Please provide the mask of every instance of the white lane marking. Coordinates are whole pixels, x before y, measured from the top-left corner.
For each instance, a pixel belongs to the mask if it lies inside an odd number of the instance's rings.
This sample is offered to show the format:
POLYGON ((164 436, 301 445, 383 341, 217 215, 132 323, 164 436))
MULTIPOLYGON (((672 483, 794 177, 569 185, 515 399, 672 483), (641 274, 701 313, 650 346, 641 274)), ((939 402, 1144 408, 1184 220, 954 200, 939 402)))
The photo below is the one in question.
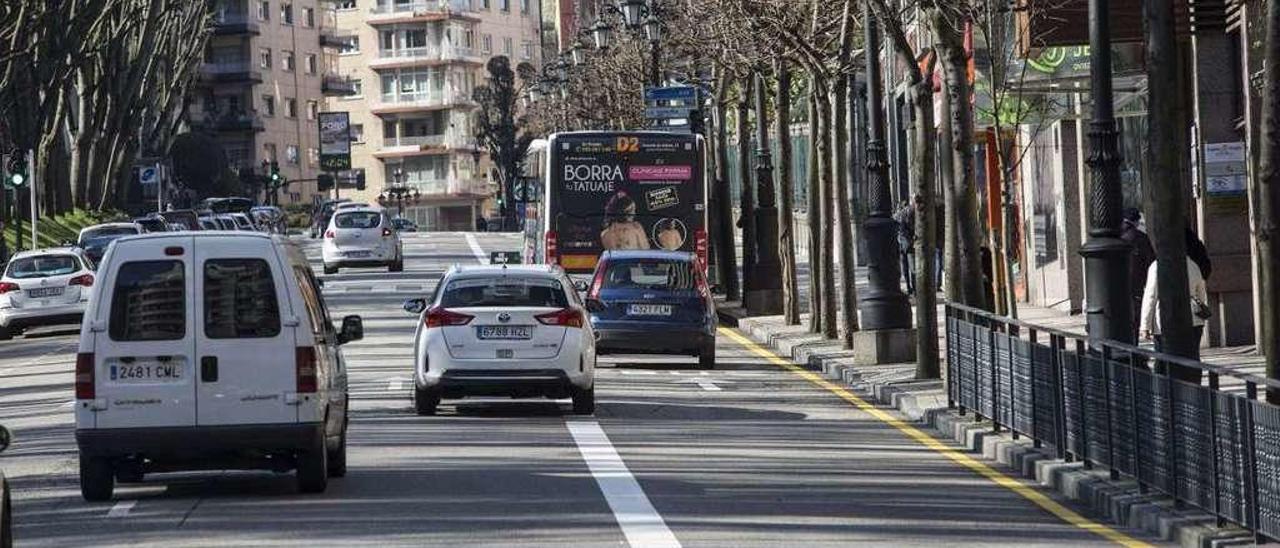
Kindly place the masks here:
POLYGON ((397 380, 395 381, 390 381, 388 387, 388 391, 400 391, 402 388, 402 382, 397 380))
POLYGON ((680 544, 651 503, 614 448, 599 424, 594 421, 567 421, 566 425, 591 473, 606 499, 630 546, 648 548, 663 547, 680 548, 680 544))
POLYGON ((466 240, 474 255, 480 264, 489 264, 489 259, 477 241, 474 235, 470 233, 465 233, 466 240))
POLYGON ((658 373, 655 371, 641 370, 618 370, 619 374, 626 375, 655 375, 658 373))
POLYGON ((704 390, 707 391, 721 391, 721 388, 712 382, 708 381, 699 380, 695 383, 704 390))
POLYGON ((55 354, 61 353, 78 346, 79 342, 78 340, 61 344, 49 351, 21 363, 8 367, 0 368, 0 375, 6 375, 16 369, 36 364, 40 362, 44 359, 55 354))
POLYGON ((129 500, 125 501, 118 501, 109 511, 106 517, 113 518, 121 518, 127 516, 131 509, 137 504, 137 500, 129 500))

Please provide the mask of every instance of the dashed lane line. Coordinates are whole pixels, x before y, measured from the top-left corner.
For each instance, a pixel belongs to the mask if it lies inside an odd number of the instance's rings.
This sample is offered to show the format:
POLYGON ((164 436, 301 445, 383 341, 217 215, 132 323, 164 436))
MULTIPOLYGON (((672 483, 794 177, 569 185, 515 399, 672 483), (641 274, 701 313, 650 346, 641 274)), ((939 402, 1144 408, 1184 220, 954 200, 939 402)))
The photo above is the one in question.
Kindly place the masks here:
POLYGON ((1059 503, 1037 489, 1005 474, 938 440, 932 436, 864 400, 850 391, 825 379, 814 373, 789 362, 732 329, 721 327, 718 332, 773 364, 789 371, 813 384, 830 392, 880 421, 892 427, 931 450, 974 472, 999 486, 1009 490, 1028 500, 1067 523, 1100 536, 1119 545, 1134 548, 1152 546, 1148 543, 1134 538, 1105 525, 1091 520, 1059 503))
POLYGON ((107 516, 109 518, 122 518, 127 516, 133 507, 137 504, 137 500, 124 500, 118 502, 108 511, 107 516))
POLYGON ((489 264, 489 259, 473 234, 471 233, 465 233, 465 238, 473 254, 480 264, 489 264))
POLYGON ((567 421, 566 425, 591 473, 602 492, 629 545, 635 548, 680 548, 680 544, 651 503, 611 443, 604 431, 596 421, 567 421))

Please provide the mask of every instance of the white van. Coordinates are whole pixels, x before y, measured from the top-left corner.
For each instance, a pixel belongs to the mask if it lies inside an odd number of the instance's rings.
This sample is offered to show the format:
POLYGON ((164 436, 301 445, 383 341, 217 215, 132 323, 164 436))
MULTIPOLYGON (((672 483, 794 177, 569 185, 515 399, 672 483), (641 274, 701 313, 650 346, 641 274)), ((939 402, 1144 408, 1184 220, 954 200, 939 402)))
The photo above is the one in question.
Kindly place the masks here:
POLYGON ((82 497, 92 501, 110 499, 115 481, 139 482, 145 473, 205 469, 296 469, 300 491, 323 492, 328 478, 344 476, 348 404, 347 373, 339 346, 363 337, 361 317, 344 317, 340 332, 332 326, 318 284, 303 253, 285 238, 257 233, 189 232, 152 234, 118 239, 99 268, 98 286, 85 314, 75 372, 76 420, 82 497))

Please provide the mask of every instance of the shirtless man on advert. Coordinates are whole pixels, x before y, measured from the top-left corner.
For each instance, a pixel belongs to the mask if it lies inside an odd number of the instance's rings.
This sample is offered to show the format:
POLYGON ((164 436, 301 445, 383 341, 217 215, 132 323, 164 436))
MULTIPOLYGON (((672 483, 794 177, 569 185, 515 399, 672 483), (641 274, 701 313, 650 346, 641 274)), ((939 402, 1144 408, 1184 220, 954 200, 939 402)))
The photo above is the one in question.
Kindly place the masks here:
POLYGON ((624 192, 619 192, 610 199, 605 208, 605 226, 600 235, 601 245, 604 249, 650 249, 650 244, 643 225, 635 220, 635 215, 637 207, 636 202, 624 192))

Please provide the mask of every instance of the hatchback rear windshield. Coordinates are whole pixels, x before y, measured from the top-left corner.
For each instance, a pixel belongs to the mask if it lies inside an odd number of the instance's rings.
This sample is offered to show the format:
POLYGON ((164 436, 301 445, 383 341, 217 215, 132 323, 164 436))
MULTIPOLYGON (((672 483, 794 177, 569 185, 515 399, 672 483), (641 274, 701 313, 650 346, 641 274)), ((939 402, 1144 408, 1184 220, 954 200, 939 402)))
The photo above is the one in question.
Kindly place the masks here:
POLYGON ((671 260, 654 259, 650 260, 638 260, 612 261, 608 263, 602 287, 613 289, 653 289, 686 290, 695 288, 694 271, 690 262, 671 260))
POLYGON ((111 301, 109 333, 112 339, 118 341, 152 341, 181 339, 185 336, 186 320, 186 304, 184 264, 180 261, 136 261, 123 264, 118 271, 111 301))
POLYGON ((381 214, 377 212, 339 212, 336 217, 334 223, 337 228, 350 229, 367 229, 376 228, 380 225, 381 219, 381 214))
POLYGON ((502 278, 474 278, 454 280, 446 286, 442 295, 440 305, 445 308, 502 306, 507 307, 546 307, 563 308, 568 307, 568 300, 562 284, 559 280, 540 278, 502 278))
POLYGON ((69 274, 79 270, 79 262, 74 255, 46 255, 48 256, 27 257, 16 259, 9 264, 6 276, 15 279, 26 279, 39 278, 69 274))
POLYGON ((138 230, 133 227, 104 227, 102 228, 89 229, 82 233, 80 240, 83 242, 93 239, 111 236, 122 236, 138 234, 138 230))

